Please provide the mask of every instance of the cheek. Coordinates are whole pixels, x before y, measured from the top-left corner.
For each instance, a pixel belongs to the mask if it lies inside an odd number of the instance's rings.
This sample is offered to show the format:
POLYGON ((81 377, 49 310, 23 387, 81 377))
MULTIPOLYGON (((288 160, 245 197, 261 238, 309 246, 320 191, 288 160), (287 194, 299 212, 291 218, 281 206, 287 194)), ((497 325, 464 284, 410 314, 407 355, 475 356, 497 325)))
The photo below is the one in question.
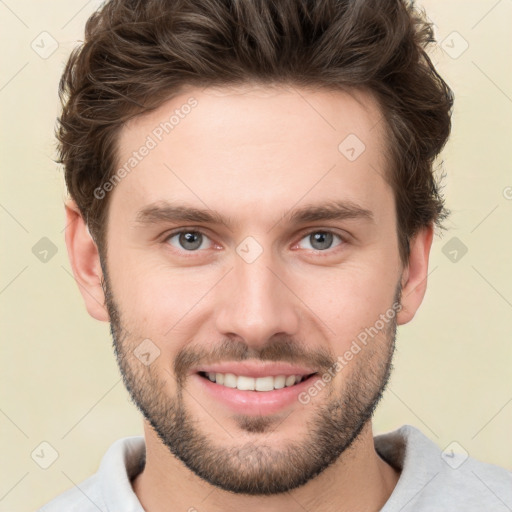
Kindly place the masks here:
POLYGON ((194 316, 202 298, 214 285, 218 279, 216 273, 212 269, 186 268, 181 269, 164 265, 158 262, 153 262, 147 259, 141 265, 141 260, 125 257, 115 269, 111 277, 116 300, 122 312, 124 322, 133 334, 145 337, 163 339, 172 335, 172 330, 178 330, 184 320, 190 315, 194 316))
POLYGON ((307 278, 296 276, 296 282, 300 284, 298 295, 318 317, 328 328, 325 333, 333 340, 332 345, 334 350, 338 353, 342 352, 364 329, 375 325, 381 314, 386 314, 393 304, 398 280, 398 274, 392 270, 393 266, 386 268, 378 264, 370 265, 357 265, 353 264, 327 269, 322 269, 322 272, 310 272, 307 278))

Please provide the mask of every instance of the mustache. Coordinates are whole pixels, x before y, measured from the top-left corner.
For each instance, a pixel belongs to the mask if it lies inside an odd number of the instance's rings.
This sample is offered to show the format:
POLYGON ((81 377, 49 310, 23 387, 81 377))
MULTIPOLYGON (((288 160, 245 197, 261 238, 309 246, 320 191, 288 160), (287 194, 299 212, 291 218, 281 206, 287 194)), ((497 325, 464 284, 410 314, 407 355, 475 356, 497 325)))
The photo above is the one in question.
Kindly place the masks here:
POLYGON ((250 359, 265 362, 278 362, 300 364, 317 368, 319 372, 325 372, 336 363, 336 356, 323 346, 315 349, 306 348, 304 344, 290 339, 276 336, 267 344, 259 348, 250 347, 245 342, 228 338, 222 340, 220 344, 214 348, 188 345, 179 352, 174 362, 174 371, 179 385, 181 385, 192 368, 200 365, 220 363, 225 361, 238 362, 250 359))

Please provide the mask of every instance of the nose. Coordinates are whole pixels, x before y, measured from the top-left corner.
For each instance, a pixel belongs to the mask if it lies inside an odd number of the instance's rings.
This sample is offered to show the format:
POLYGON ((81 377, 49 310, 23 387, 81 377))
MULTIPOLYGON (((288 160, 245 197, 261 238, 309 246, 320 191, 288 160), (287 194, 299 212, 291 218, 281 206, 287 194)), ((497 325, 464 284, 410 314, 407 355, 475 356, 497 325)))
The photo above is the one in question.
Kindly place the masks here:
POLYGON ((223 279, 222 286, 220 304, 217 309, 216 326, 220 335, 240 337, 251 348, 262 348, 275 334, 292 336, 297 333, 299 322, 298 300, 293 293, 287 286, 286 272, 280 267, 273 263, 271 256, 266 257, 265 252, 255 262, 248 263, 241 258, 236 256, 233 270, 223 279))

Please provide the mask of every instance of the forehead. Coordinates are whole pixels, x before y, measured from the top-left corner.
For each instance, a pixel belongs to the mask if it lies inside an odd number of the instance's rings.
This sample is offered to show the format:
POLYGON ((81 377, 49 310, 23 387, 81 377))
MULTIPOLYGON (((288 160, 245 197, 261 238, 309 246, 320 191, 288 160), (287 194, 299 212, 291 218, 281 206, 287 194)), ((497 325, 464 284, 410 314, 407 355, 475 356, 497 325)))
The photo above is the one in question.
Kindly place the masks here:
POLYGON ((184 201, 191 205, 223 212, 227 216, 247 215, 247 220, 255 221, 254 211, 276 215, 280 210, 285 211, 304 200, 309 204, 346 199, 367 209, 387 205, 378 197, 391 192, 385 180, 386 153, 381 113, 377 103, 370 94, 360 91, 309 90, 293 87, 239 86, 185 90, 153 111, 132 120, 123 127, 119 136, 118 167, 127 171, 112 192, 112 208, 121 207, 124 215, 133 219, 148 205, 163 201, 184 201))

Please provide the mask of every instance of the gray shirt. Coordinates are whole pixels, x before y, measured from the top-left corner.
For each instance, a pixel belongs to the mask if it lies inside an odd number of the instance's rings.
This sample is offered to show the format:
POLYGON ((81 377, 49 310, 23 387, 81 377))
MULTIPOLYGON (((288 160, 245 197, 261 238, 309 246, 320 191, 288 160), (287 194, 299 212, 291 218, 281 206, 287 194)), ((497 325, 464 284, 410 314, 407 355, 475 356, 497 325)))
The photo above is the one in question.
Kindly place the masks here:
MULTIPOLYGON (((435 512, 439 511, 488 512, 512 512, 512 471, 476 460, 466 454, 460 445, 453 443, 443 451, 414 426, 405 425, 395 431, 373 437, 376 451, 387 462, 401 471, 398 483, 381 512, 435 512)), ((96 473, 75 487, 68 490, 41 508, 37 512, 145 512, 131 486, 130 480, 143 469, 145 457, 145 444, 143 436, 132 436, 120 439, 113 443, 105 454, 96 473)))

